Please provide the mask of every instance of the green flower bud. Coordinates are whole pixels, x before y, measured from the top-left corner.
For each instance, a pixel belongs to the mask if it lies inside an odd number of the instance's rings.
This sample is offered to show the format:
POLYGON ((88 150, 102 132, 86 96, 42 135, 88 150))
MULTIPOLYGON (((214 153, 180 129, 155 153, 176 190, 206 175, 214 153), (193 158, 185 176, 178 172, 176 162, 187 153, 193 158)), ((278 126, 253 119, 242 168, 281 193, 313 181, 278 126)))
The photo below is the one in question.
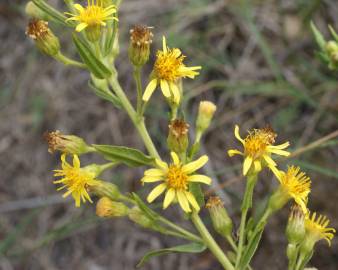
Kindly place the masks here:
MULTIPOLYGON (((120 196, 121 194, 118 187, 114 184, 108 182, 102 181, 100 181, 97 185, 91 186, 87 188, 90 191, 95 194, 99 197, 107 197, 112 200, 117 200, 120 196)), ((88 167, 92 165, 90 165, 83 168, 86 169, 91 170, 92 168, 88 167)))
POLYGON ((223 203, 219 197, 215 196, 216 197, 210 197, 206 205, 207 210, 208 209, 214 229, 217 232, 224 237, 226 237, 231 236, 233 225, 232 221, 229 216, 225 208, 224 207, 223 203))
POLYGON ((27 35, 34 40, 37 47, 44 53, 51 56, 54 56, 58 54, 60 50, 60 44, 58 39, 48 27, 48 22, 42 20, 32 19, 29 23, 27 28, 26 31, 26 35, 27 35))
POLYGON ((283 187, 281 184, 277 189, 271 196, 268 203, 268 208, 271 213, 277 211, 283 207, 290 199, 291 198, 287 192, 283 187))
POLYGON ((45 132, 43 136, 46 141, 47 141, 48 145, 48 151, 49 153, 53 153, 56 151, 60 151, 64 153, 71 154, 75 154, 80 155, 86 153, 95 151, 96 150, 92 147, 86 144, 86 142, 81 138, 77 136, 73 135, 65 135, 60 132, 59 130, 52 132, 45 132))
POLYGON ((149 60, 150 49, 150 45, 152 42, 153 33, 150 31, 150 27, 140 25, 136 25, 133 29, 130 30, 130 44, 128 52, 129 58, 133 65, 137 67, 141 67, 142 66, 149 60))
POLYGON ((136 206, 131 209, 130 210, 128 214, 129 219, 142 227, 149 229, 153 229, 154 225, 154 222, 147 216, 144 213, 139 207, 136 206))
POLYGON ((335 41, 331 41, 333 40, 329 41, 326 44, 326 50, 328 53, 330 55, 334 53, 337 53, 338 51, 338 43, 335 41))
POLYGON ((197 118, 196 123, 196 130, 197 128, 196 137, 196 141, 199 141, 202 135, 205 131, 209 127, 214 114, 217 108, 215 104, 209 101, 201 101, 199 105, 199 109, 197 118))
POLYGON ((173 119, 169 125, 169 132, 167 140, 167 143, 170 150, 175 152, 179 154, 180 153, 185 153, 187 149, 189 142, 188 133, 189 129, 189 125, 183 120, 177 119, 174 120, 173 119))
POLYGON ((289 243, 294 244, 299 244, 304 239, 305 235, 305 216, 303 212, 301 207, 297 205, 294 205, 291 209, 286 230, 286 235, 289 243))
POLYGON ((96 207, 96 212, 97 216, 106 218, 109 217, 122 217, 128 215, 129 209, 127 206, 120 202, 113 201, 107 197, 103 197, 97 202, 96 207))

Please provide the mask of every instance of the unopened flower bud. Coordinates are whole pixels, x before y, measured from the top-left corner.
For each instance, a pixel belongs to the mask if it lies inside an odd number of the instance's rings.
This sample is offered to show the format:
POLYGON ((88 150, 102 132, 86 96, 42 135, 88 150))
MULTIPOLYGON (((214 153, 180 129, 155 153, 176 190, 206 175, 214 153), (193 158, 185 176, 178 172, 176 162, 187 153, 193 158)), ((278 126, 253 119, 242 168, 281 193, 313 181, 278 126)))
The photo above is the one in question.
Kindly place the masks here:
POLYGON ((180 119, 175 119, 170 122, 169 127, 169 132, 167 140, 167 143, 170 150, 175 152, 178 153, 182 153, 186 152, 189 142, 188 136, 189 126, 184 120, 180 119))
POLYGON ((141 25, 137 25, 132 29, 130 31, 130 44, 128 52, 130 61, 131 61, 134 66, 138 67, 143 66, 149 59, 150 49, 150 45, 152 42, 153 33, 149 30, 152 28, 145 26, 141 25))
POLYGON ((58 54, 60 50, 60 45, 59 40, 48 27, 48 22, 42 20, 32 19, 29 23, 27 28, 26 31, 26 35, 27 35, 34 40, 37 47, 44 53, 51 56, 54 56, 58 54))
POLYGON ((207 210, 208 209, 214 229, 217 232, 224 237, 227 237, 231 235, 233 226, 232 222, 225 208, 224 207, 223 203, 219 197, 215 196, 216 197, 210 197, 206 205, 207 210))
POLYGON ((113 201, 107 197, 103 197, 101 198, 100 198, 96 205, 96 212, 97 216, 102 217, 120 217, 128 215, 129 208, 127 206, 120 202, 113 201))
POLYGON ((286 231, 287 238, 289 243, 296 244, 300 243, 304 238, 305 234, 305 216, 301 207, 297 205, 293 205, 289 216, 286 231))
POLYGON ((128 214, 129 219, 142 227, 146 228, 151 229, 153 228, 153 224, 154 222, 147 216, 144 213, 139 207, 136 206, 131 209, 130 210, 128 214))
POLYGON ((337 53, 338 51, 338 43, 336 41, 330 40, 332 41, 328 41, 326 44, 326 50, 328 53, 330 55, 334 53, 337 53))
POLYGON ((100 181, 97 185, 89 187, 88 188, 91 192, 95 194, 99 197, 107 197, 112 200, 115 200, 119 198, 121 194, 118 187, 114 184, 108 182, 102 181, 100 181))
POLYGON ((48 15, 38 7, 31 1, 29 1, 26 5, 25 9, 25 13, 32 18, 43 20, 48 20, 48 15))
POLYGON ((208 128, 210 124, 217 107, 216 106, 215 104, 209 101, 201 101, 199 105, 199 109, 197 118, 196 123, 196 127, 198 132, 202 133, 208 128))
POLYGON ((80 155, 86 153, 95 151, 95 149, 86 144, 86 142, 81 138, 77 136, 73 135, 65 135, 61 133, 61 132, 57 130, 58 131, 49 132, 45 132, 43 136, 46 141, 47 141, 48 145, 48 151, 49 153, 53 153, 56 151, 60 151, 64 153, 71 154, 75 154, 80 155))

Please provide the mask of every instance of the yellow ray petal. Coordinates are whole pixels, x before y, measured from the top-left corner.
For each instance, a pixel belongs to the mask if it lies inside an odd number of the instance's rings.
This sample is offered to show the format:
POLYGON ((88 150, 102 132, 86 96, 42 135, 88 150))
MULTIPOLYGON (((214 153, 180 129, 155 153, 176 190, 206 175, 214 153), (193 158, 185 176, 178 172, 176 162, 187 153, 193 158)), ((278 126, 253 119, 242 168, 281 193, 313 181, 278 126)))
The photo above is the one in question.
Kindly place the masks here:
POLYGON ((276 166, 277 164, 273 161, 271 157, 267 155, 263 155, 263 157, 267 164, 272 166, 276 166))
POLYGON ((167 187, 165 183, 163 183, 159 185, 154 188, 150 193, 147 198, 147 200, 150 204, 152 202, 165 191, 166 187, 167 187))
POLYGON ((169 98, 171 96, 168 82, 167 81, 162 79, 160 82, 160 86, 163 94, 166 98, 169 98))
POLYGON ((268 164, 268 166, 270 169, 272 171, 279 181, 281 181, 281 177, 283 172, 278 170, 276 166, 271 166, 273 165, 268 164))
POLYGON ((172 202, 175 197, 175 190, 172 188, 170 188, 166 193, 165 198, 163 204, 163 209, 166 209, 172 202))
POLYGON ((237 139, 244 145, 244 141, 241 137, 239 133, 239 127, 240 126, 236 125, 234 130, 234 134, 237 139))
POLYGON ((163 170, 157 169, 152 168, 154 169, 149 169, 144 172, 144 175, 147 176, 151 176, 155 177, 156 176, 163 176, 166 174, 162 171, 163 170))
POLYGON ((261 161, 257 160, 255 160, 254 163, 255 172, 260 172, 262 169, 261 161))
POLYGON ((250 168, 253 162, 253 159, 251 157, 247 156, 244 161, 243 166, 243 175, 246 175, 250 168))
POLYGON ((149 183, 161 181, 163 180, 163 176, 144 176, 141 180, 142 183, 149 183))
POLYGON ((77 32, 80 32, 88 26, 88 24, 86 23, 81 23, 77 25, 75 29, 77 32))
POLYGON ((196 174, 197 175, 192 175, 188 177, 187 181, 192 182, 196 182, 203 183, 209 185, 211 184, 212 180, 210 177, 204 175, 196 174))
POLYGON ((190 208, 188 200, 184 192, 185 191, 177 191, 177 195, 178 201, 183 210, 188 213, 191 212, 191 208, 190 208))
POLYGON ((290 144, 289 142, 285 142, 285 143, 278 145, 273 145, 269 146, 269 148, 278 149, 283 149, 287 148, 290 144))
POLYGON ((189 174, 197 170, 205 165, 208 161, 208 156, 204 155, 203 156, 196 160, 187 164, 182 167, 182 171, 187 174, 189 174))
POLYGON ((74 154, 73 157, 73 167, 78 168, 80 168, 80 161, 78 156, 74 154))
POLYGON ((171 155, 174 165, 179 165, 180 163, 179 157, 178 156, 175 152, 171 152, 171 155))
POLYGON ((234 149, 229 149, 231 150, 227 150, 229 151, 227 152, 230 157, 234 156, 235 155, 243 155, 243 153, 238 150, 234 149))
POLYGON ((170 89, 173 95, 175 104, 179 104, 180 102, 180 100, 181 96, 180 91, 176 84, 172 82, 170 82, 170 89))
POLYGON ((80 12, 80 13, 84 11, 84 8, 79 4, 75 4, 73 5, 76 10, 80 12))
POLYGON ((289 156, 290 154, 290 152, 284 150, 276 149, 278 148, 273 148, 270 146, 267 147, 268 152, 283 156, 289 156))
POLYGON ((154 79, 150 81, 146 88, 142 98, 143 100, 144 101, 148 101, 153 93, 157 86, 158 81, 156 80, 158 79, 154 79))
POLYGON ((168 170, 168 166, 167 163, 164 162, 158 159, 155 159, 155 162, 157 166, 165 172, 168 170))
POLYGON ((162 45, 164 54, 165 53, 167 53, 167 49, 166 40, 165 36, 163 36, 162 45))
POLYGON ((191 192, 185 192, 186 197, 188 201, 192 206, 195 210, 199 211, 200 209, 200 207, 195 198, 191 192))

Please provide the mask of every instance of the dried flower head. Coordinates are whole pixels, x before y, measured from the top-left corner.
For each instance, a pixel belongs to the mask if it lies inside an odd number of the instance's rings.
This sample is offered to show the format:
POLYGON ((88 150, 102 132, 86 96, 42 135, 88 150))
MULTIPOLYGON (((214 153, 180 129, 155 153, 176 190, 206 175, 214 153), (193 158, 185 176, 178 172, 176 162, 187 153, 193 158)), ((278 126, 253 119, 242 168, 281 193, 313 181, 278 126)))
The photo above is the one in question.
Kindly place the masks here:
POLYGON ((28 24, 28 25, 26 29, 26 35, 27 35, 34 40, 41 39, 43 39, 48 33, 50 31, 48 26, 48 22, 41 20, 36 19, 32 19, 28 24))
POLYGON ((131 43, 135 46, 139 47, 143 47, 147 46, 152 43, 153 34, 150 29, 152 29, 152 27, 150 27, 143 25, 135 25, 130 31, 130 37, 131 43))
POLYGON ((103 197, 97 202, 96 207, 96 212, 97 216, 102 217, 120 217, 128 215, 129 210, 127 206, 120 202, 113 201, 109 198, 107 197, 103 197))
POLYGON ((259 172, 264 166, 268 166, 275 174, 277 173, 276 164, 271 157, 271 154, 275 154, 284 156, 288 156, 290 153, 281 149, 285 149, 289 146, 289 142, 284 143, 280 145, 272 145, 275 143, 276 133, 269 127, 261 129, 254 129, 250 131, 246 138, 242 139, 239 133, 239 128, 236 124, 234 133, 236 138, 243 144, 244 150, 243 152, 235 149, 228 150, 228 155, 231 157, 237 154, 244 156, 243 169, 243 175, 246 175, 251 168, 256 172, 259 172))

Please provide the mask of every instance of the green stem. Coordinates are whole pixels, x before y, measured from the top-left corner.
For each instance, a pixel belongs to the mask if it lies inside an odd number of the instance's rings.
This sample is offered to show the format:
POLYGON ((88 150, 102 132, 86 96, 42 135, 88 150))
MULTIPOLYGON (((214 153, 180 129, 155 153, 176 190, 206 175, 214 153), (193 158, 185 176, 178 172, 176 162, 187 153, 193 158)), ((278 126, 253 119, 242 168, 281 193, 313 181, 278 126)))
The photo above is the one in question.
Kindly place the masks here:
POLYGON ((87 68, 86 65, 80 62, 73 60, 69 58, 64 55, 59 51, 57 55, 54 56, 55 59, 61 62, 65 65, 71 65, 77 67, 86 69, 87 68))
POLYGON ((246 222, 248 210, 251 208, 252 204, 252 200, 253 192, 257 179, 257 174, 253 174, 255 175, 248 175, 247 180, 246 189, 244 195, 241 209, 242 211, 240 226, 239 231, 239 241, 237 254, 236 261, 236 270, 238 267, 242 256, 244 241, 246 237, 245 232, 246 222))
POLYGON ((237 247, 233 239, 229 234, 226 238, 226 239, 234 251, 237 252, 237 247))
POLYGON ((137 115, 135 111, 130 102, 126 96, 123 90, 118 82, 116 76, 118 75, 116 74, 111 77, 108 80, 115 93, 118 97, 119 98, 122 105, 131 119, 138 131, 149 153, 152 157, 157 158, 159 159, 160 157, 153 143, 145 126, 144 119, 140 119, 137 115))
POLYGON ((199 216, 197 212, 193 211, 192 215, 191 216, 192 221, 196 228, 199 232, 205 244, 218 260, 224 268, 224 269, 229 270, 233 270, 235 269, 228 258, 227 257, 223 252, 211 235, 203 223, 199 216))
POLYGON ((302 269, 302 265, 305 258, 305 255, 302 253, 301 253, 298 259, 297 264, 295 268, 295 270, 302 270, 301 267, 302 269))
POLYGON ((137 110, 136 110, 139 117, 143 116, 142 115, 142 96, 143 92, 141 78, 141 68, 136 66, 134 67, 133 76, 136 84, 137 94, 137 110))

